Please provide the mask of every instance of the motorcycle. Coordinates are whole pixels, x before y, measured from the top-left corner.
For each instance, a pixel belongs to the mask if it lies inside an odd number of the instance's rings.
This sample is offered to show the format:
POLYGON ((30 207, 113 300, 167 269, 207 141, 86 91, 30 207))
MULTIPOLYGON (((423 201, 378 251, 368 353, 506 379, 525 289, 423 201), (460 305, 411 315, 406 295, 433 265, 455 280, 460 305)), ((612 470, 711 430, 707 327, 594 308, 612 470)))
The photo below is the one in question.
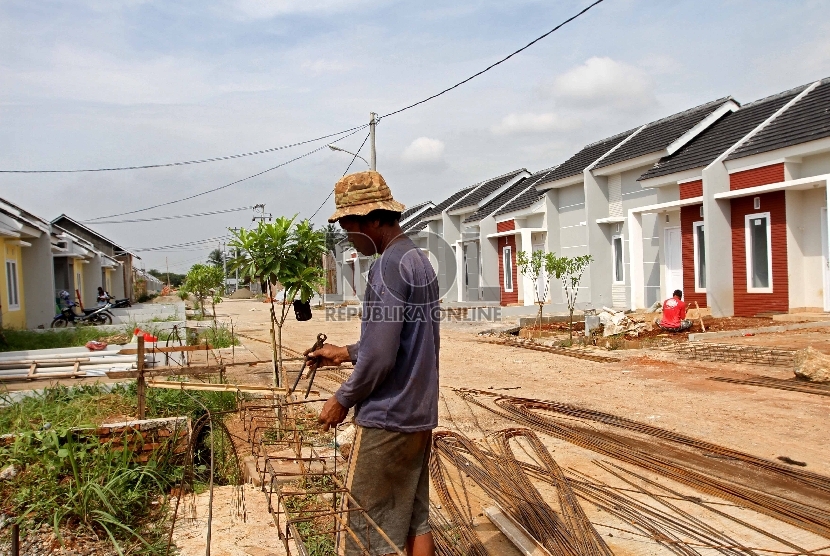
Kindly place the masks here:
POLYGON ((64 291, 59 295, 65 304, 60 313, 54 317, 50 328, 62 328, 66 327, 70 324, 77 325, 107 325, 112 324, 112 315, 109 311, 113 304, 107 302, 102 306, 95 309, 84 310, 82 315, 77 315, 74 308, 78 305, 70 299, 68 292, 64 291))
POLYGON ((110 297, 109 300, 113 308, 125 308, 132 307, 131 301, 127 298, 121 299, 117 299, 110 297))

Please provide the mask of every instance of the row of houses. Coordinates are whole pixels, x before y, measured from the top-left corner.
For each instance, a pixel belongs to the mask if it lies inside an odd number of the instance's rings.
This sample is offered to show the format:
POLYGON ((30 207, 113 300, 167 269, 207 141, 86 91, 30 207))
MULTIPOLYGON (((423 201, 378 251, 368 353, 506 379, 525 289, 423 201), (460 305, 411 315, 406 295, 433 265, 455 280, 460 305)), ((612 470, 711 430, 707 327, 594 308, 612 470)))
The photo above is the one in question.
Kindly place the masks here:
MULTIPOLYGON (((830 310, 830 274, 828 256, 828 179, 830 175, 830 79, 824 79, 745 104, 727 96, 591 143, 560 164, 533 174, 524 167, 458 190, 439 203, 423 203, 406 211, 401 222, 405 232, 427 253, 437 270, 444 304, 533 305, 535 283, 517 271, 516 258, 518 251, 544 250, 570 256, 590 254, 594 259, 581 281, 578 299, 582 308, 642 309, 671 296, 673 290, 682 289, 687 300, 709 308, 717 316, 830 310)), ((344 245, 338 252, 338 277, 345 300, 361 291, 371 262, 344 245)), ((561 286, 552 284, 547 300, 556 309, 565 309, 561 286)))
POLYGON ((0 325, 9 328, 27 328, 48 327, 57 311, 59 291, 68 291, 76 301, 76 291, 85 307, 95 307, 98 287, 103 287, 116 298, 134 298, 136 285, 147 284, 143 271, 134 266, 138 257, 99 233, 65 215, 50 221, 41 218, 4 199, 0 199, 0 253, 4 253, 5 271, 0 276, 0 325))

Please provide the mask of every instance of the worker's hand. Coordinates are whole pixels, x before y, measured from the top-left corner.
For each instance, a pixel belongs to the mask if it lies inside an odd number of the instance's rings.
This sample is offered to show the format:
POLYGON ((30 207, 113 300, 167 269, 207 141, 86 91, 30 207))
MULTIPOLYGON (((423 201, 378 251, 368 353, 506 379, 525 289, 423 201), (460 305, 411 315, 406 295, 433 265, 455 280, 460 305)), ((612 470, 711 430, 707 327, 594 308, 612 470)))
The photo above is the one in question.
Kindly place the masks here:
POLYGON ((315 351, 310 352, 307 356, 308 359, 317 359, 320 366, 338 366, 341 364, 350 360, 348 349, 344 346, 338 346, 326 343, 323 347, 315 351))
POLYGON ((330 427, 335 426, 342 422, 346 417, 348 413, 348 409, 340 404, 334 395, 326 401, 318 417, 318 422, 322 427, 323 431, 328 431, 330 427))

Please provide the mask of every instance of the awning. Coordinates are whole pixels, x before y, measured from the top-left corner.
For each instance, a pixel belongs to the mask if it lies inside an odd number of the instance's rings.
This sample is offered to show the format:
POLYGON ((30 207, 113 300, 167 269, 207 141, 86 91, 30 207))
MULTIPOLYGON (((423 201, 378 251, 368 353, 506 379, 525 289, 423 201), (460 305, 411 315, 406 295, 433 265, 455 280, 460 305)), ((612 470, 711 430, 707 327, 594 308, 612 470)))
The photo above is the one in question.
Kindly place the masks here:
POLYGON ((629 214, 636 213, 640 213, 644 214, 649 213, 656 213, 669 211, 672 209, 679 209, 680 207, 699 204, 703 204, 703 198, 701 195, 700 197, 696 197, 669 202, 643 206, 632 209, 629 210, 629 214))
POLYGON ((807 190, 822 187, 826 187, 830 178, 830 174, 824 174, 807 178, 803 178, 747 188, 720 193, 713 196, 716 199, 727 199, 758 195, 766 193, 784 190, 807 190))
POLYGON ((517 229, 511 230, 489 234, 486 236, 488 239, 493 238, 497 238, 521 234, 523 232, 528 232, 533 233, 544 232, 548 231, 544 228, 521 228, 517 229))

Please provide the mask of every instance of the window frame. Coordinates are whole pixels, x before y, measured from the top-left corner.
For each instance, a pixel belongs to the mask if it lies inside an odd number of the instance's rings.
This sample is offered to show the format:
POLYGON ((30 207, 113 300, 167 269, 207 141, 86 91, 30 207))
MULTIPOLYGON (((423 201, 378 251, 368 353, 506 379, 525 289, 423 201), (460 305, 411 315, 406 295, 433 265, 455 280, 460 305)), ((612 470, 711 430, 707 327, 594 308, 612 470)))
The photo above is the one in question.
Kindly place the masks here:
POLYGON ((512 246, 507 245, 502 248, 503 279, 503 292, 510 293, 514 292, 515 286, 513 279, 512 246), (510 283, 510 287, 508 289, 508 282, 510 283))
POLYGON ((18 270, 18 263, 16 259, 6 259, 6 273, 8 309, 10 311, 16 311, 20 310, 20 279, 18 270), (12 299, 12 286, 11 281, 12 275, 14 279, 14 303, 12 299), (12 265, 13 271, 13 275, 10 271, 10 265, 12 265))
POLYGON ((612 257, 612 285, 625 285, 625 260, 624 237, 623 232, 611 235, 612 257), (616 271, 616 260, 617 250, 615 241, 618 237, 620 241, 621 259, 621 271, 622 275, 621 280, 617 280, 616 271))
POLYGON ((706 293, 706 287, 700 287, 700 262, 699 253, 700 255, 699 241, 698 228, 703 228, 704 238, 704 250, 705 248, 705 221, 693 222, 692 228, 694 257, 694 273, 695 293, 706 293))
POLYGON ((746 267, 746 277, 747 293, 773 293, 773 283, 771 231, 771 216, 770 212, 751 213, 745 216, 745 245, 746 267), (766 287, 752 287, 752 258, 753 254, 751 240, 751 221, 757 219, 764 218, 767 222, 766 230, 767 234, 768 269, 769 285, 766 287))

